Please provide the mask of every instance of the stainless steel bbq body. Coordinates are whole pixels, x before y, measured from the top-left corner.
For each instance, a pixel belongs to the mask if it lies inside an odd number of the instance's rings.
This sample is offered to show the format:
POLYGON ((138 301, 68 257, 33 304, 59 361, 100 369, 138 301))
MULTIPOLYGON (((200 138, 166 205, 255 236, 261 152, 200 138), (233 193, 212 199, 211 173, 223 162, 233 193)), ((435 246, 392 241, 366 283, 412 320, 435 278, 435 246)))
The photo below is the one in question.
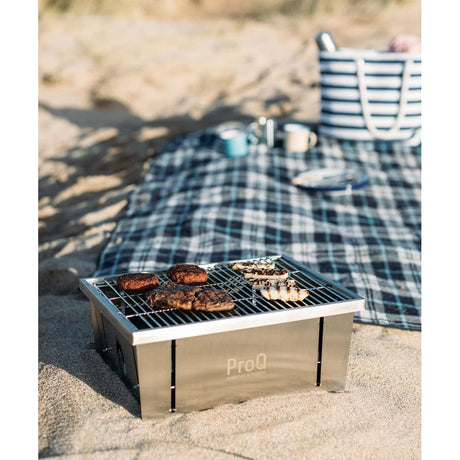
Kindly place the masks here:
MULTIPOLYGON (((90 301, 92 322, 96 349, 122 378, 140 402, 142 418, 160 417, 172 412, 184 412, 209 408, 220 404, 238 402, 265 395, 322 388, 332 392, 344 389, 354 312, 364 309, 365 299, 285 256, 277 256, 243 260, 256 262, 273 260, 277 268, 286 268, 301 288, 309 289, 310 295, 301 302, 284 302, 264 299, 259 291, 255 291, 241 273, 231 268, 235 261, 202 265, 208 272, 208 288, 223 288, 231 295, 235 303, 234 309, 226 312, 183 311, 170 309, 152 310, 144 294, 131 295, 117 289, 115 277, 80 279, 80 288, 90 301)), ((155 272, 162 282, 169 282, 165 271, 155 272)))

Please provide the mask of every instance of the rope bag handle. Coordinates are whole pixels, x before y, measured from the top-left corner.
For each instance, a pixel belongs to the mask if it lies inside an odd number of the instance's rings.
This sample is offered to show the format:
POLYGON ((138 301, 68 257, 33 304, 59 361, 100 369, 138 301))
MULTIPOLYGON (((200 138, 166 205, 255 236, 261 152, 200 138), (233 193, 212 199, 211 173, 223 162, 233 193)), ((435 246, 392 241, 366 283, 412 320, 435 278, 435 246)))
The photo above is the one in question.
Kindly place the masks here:
MULTIPOLYGON (((361 58, 356 60, 357 69, 358 85, 363 115, 367 128, 375 138, 383 140, 393 139, 395 134, 399 131, 400 128, 405 115, 408 97, 410 80, 410 73, 412 65, 412 61, 409 60, 404 63, 402 79, 400 100, 397 117, 393 125, 390 130, 379 130, 372 119, 367 93, 367 88, 365 82, 364 59, 361 58)), ((411 138, 415 135, 417 130, 415 128, 411 138)))

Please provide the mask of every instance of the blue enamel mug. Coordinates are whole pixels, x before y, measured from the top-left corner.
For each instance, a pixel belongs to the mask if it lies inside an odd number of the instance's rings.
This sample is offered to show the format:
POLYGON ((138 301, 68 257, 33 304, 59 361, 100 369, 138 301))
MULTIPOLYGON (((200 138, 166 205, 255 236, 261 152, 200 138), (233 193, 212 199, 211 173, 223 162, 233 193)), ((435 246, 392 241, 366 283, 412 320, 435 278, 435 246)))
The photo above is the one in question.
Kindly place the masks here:
POLYGON ((240 129, 234 129, 226 130, 220 133, 220 138, 222 142, 225 155, 232 158, 241 157, 245 156, 249 153, 248 136, 246 130, 240 129))

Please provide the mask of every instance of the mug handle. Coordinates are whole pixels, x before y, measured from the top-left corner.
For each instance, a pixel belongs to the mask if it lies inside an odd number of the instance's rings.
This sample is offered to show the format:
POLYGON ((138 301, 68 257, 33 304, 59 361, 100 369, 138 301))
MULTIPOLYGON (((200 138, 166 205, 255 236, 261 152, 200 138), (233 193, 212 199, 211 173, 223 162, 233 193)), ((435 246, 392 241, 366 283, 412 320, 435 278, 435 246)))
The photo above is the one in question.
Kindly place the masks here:
POLYGON ((307 146, 307 150, 308 149, 316 145, 317 141, 317 137, 315 133, 312 131, 311 130, 308 136, 307 146))

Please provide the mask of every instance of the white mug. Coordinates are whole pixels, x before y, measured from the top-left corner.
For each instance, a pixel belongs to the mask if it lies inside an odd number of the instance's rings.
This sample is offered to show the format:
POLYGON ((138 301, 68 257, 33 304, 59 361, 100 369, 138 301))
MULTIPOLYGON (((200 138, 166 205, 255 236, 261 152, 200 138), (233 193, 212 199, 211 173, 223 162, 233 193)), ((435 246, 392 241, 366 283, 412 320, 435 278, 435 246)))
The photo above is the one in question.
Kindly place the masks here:
POLYGON ((288 151, 301 153, 305 152, 316 144, 317 140, 316 134, 312 131, 310 127, 305 125, 294 123, 289 123, 284 125, 283 129, 284 133, 284 148, 288 151))

